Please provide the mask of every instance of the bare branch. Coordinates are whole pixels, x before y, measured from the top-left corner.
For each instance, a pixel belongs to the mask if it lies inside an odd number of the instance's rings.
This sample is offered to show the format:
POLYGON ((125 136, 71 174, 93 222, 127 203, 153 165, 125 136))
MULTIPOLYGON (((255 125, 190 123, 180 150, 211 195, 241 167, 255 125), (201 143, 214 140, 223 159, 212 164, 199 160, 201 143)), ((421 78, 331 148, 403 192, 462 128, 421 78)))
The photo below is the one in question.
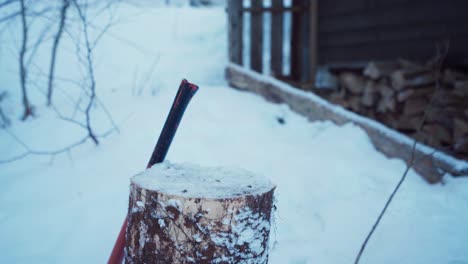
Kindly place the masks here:
MULTIPOLYGON (((0 104, 0 126, 1 128, 5 128, 9 126, 10 122, 10 121, 6 115, 4 113, 0 104)), ((4 91, 0 93, 0 103, 6 98, 7 94, 8 93, 4 91)))
POLYGON ((18 0, 6 0, 0 3, 0 8, 2 8, 17 1, 18 0))
POLYGON ((47 105, 51 106, 52 100, 53 84, 55 69, 57 50, 63 31, 65 25, 66 15, 69 5, 69 0, 63 0, 63 3, 60 14, 60 19, 59 28, 57 33, 54 39, 54 41, 52 49, 52 56, 50 66, 49 79, 48 83, 47 98, 47 105))
POLYGON ((105 114, 109 120, 114 130, 115 129, 118 132, 116 133, 120 133, 120 130, 117 125, 109 111, 103 102, 97 97, 96 96, 96 100, 101 107, 105 114))
MULTIPOLYGON (((29 55, 25 65, 28 71, 28 77, 30 76, 30 65, 31 65, 36 54, 39 49, 40 46, 45 43, 45 41, 47 38, 47 33, 48 33, 50 29, 51 23, 46 23, 43 27, 40 34, 39 35, 33 45, 27 48, 29 55)), ((29 83, 30 78, 28 78, 28 83, 29 83)))
POLYGON ((0 23, 2 23, 11 19, 21 14, 23 12, 19 11, 15 11, 17 12, 12 13, 0 18, 0 23))
POLYGON ((23 97, 23 102, 24 112, 22 120, 26 120, 28 117, 33 115, 33 109, 29 101, 27 93, 26 81, 27 77, 27 73, 25 65, 25 55, 27 50, 28 32, 28 26, 26 20, 26 9, 25 5, 24 0, 20 0, 21 6, 22 31, 23 36, 22 45, 20 52, 20 80, 23 97))
MULTIPOLYGON (((20 160, 29 156, 53 156, 65 153, 70 156, 71 150, 77 147, 86 143, 90 138, 88 135, 67 146, 52 150, 35 150, 30 148, 25 142, 18 138, 15 134, 11 133, 7 128, 3 130, 12 137, 16 142, 22 146, 26 150, 20 154, 4 160, 0 160, 0 164, 4 164, 9 163, 20 160)), ((104 138, 110 135, 116 130, 111 129, 100 135, 96 135, 97 138, 104 138)))
POLYGON ((90 83, 90 99, 85 111, 86 119, 86 123, 88 132, 88 136, 92 139, 97 146, 99 143, 92 129, 91 124, 90 114, 96 95, 96 84, 94 72, 93 60, 92 58, 93 54, 93 50, 89 39, 88 26, 87 19, 85 14, 79 4, 74 0, 74 4, 78 12, 78 14, 82 23, 85 40, 86 52, 86 56, 88 75, 90 83))

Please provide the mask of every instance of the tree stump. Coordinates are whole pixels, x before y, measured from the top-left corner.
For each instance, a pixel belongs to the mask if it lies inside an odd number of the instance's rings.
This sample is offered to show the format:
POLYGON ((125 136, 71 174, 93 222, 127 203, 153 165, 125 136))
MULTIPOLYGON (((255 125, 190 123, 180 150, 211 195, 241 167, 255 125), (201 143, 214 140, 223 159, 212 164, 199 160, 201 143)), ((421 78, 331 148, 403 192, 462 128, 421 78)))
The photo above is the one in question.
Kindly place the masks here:
POLYGON ((254 263, 268 263, 268 245, 273 197, 275 186, 267 179, 239 169, 213 168, 202 168, 194 165, 184 164, 180 165, 163 162, 131 178, 131 188, 126 236, 125 257, 126 263, 254 263))

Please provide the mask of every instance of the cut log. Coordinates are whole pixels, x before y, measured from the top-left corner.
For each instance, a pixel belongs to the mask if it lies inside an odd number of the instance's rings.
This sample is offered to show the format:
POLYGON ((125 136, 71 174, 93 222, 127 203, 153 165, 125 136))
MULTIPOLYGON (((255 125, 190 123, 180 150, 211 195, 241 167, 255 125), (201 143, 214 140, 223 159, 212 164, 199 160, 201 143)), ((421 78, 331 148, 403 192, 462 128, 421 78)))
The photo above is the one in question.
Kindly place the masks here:
POLYGON ((274 187, 267 179, 242 170, 232 170, 220 168, 202 168, 192 165, 177 165, 166 162, 156 165, 131 179, 131 187, 125 256, 126 263, 257 263, 266 264, 268 260, 268 244, 274 187))
POLYGON ((464 136, 464 137, 457 139, 454 145, 454 150, 460 153, 467 154, 468 154, 468 136, 464 136))
POLYGON ((346 90, 344 89, 339 89, 341 90, 337 93, 332 93, 328 98, 329 101, 335 104, 343 106, 344 108, 348 108, 349 106, 349 104, 347 100, 345 99, 346 95, 346 90))
POLYGON ((350 96, 347 100, 349 103, 349 108, 355 112, 360 112, 362 108, 361 103, 361 96, 350 96))
POLYGON ((454 133, 453 135, 456 142, 459 138, 460 138, 464 137, 468 135, 468 122, 465 120, 459 118, 455 118, 454 121, 454 133))
POLYGON ((452 142, 452 136, 449 130, 442 126, 437 124, 425 124, 422 129, 425 132, 433 137, 437 142, 439 146, 440 144, 438 143, 442 143, 451 144, 452 142))
POLYGON ((365 86, 365 80, 363 77, 351 72, 344 72, 340 74, 339 79, 341 87, 346 89, 350 91, 351 93, 356 94, 362 94, 363 91, 365 86))
POLYGON ((429 132, 423 130, 421 131, 410 134, 411 136, 419 142, 423 143, 436 148, 441 148, 445 146, 447 146, 447 144, 443 143, 434 135, 429 132))
POLYGON ((396 104, 394 99, 392 98, 388 98, 382 97, 379 101, 377 105, 377 112, 381 113, 390 112, 394 112, 396 108, 396 104))
POLYGON ((409 98, 420 97, 430 98, 432 94, 435 90, 435 86, 430 86, 426 88, 414 89, 406 89, 398 92, 396 97, 398 102, 403 102, 409 99, 409 98))
POLYGON ((375 120, 378 120, 376 112, 374 108, 366 107, 362 107, 360 111, 360 114, 375 120))
POLYGON ((434 102, 436 105, 443 106, 447 106, 451 105, 455 106, 457 105, 461 105, 465 102, 464 98, 459 96, 455 95, 453 91, 442 90, 438 90, 437 93, 434 98, 434 102))
POLYGON ((371 80, 368 80, 366 83, 361 100, 361 104, 367 107, 371 107, 375 105, 377 101, 378 95, 377 85, 375 81, 371 80))
POLYGON ((401 90, 407 88, 411 88, 426 87, 435 83, 435 78, 432 72, 428 70, 415 70, 401 69, 392 73, 390 78, 392 87, 396 90, 401 90))
POLYGON ((366 67, 364 70, 364 76, 371 78, 369 79, 377 80, 381 78, 390 76, 393 72, 397 70, 399 66, 399 63, 394 61, 389 61, 391 62, 370 62, 366 67))
POLYGON ((392 119, 394 120, 389 121, 390 126, 398 130, 409 131, 416 131, 419 127, 421 120, 422 117, 416 116, 409 117, 405 116, 401 116, 399 117, 392 119))
POLYGON ((454 117, 457 116, 457 113, 460 114, 458 110, 451 107, 441 107, 433 106, 428 113, 426 119, 427 122, 436 123, 442 126, 450 131, 453 131, 454 127, 454 117))
POLYGON ((464 97, 468 97, 468 81, 455 81, 453 84, 454 87, 453 94, 457 96, 464 97))
POLYGON ((408 116, 410 116, 424 113, 425 110, 428 105, 429 101, 428 99, 418 97, 416 98, 412 98, 406 101, 404 105, 403 111, 403 115, 408 116))
POLYGON ((442 80, 445 84, 449 84, 450 85, 458 81, 468 80, 468 74, 464 73, 451 69, 445 69, 442 76, 442 80))
POLYGON ((377 90, 378 90, 381 97, 378 103, 377 107, 377 111, 383 113, 389 111, 394 112, 396 108, 395 95, 395 91, 389 86, 387 81, 383 80, 384 81, 379 81, 377 84, 377 90))

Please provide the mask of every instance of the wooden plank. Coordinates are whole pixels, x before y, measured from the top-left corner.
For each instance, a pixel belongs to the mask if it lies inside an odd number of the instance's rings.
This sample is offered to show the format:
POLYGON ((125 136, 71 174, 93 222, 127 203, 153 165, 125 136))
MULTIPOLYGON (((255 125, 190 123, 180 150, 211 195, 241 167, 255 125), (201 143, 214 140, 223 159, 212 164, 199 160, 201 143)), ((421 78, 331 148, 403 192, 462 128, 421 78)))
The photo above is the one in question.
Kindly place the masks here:
POLYGON ((350 1, 346 0, 327 0, 320 3, 318 30, 318 49, 320 53, 319 64, 345 62, 394 59, 400 57, 418 60, 425 60, 434 55, 435 43, 450 39, 450 50, 447 60, 448 64, 463 65, 468 64, 468 26, 468 17, 466 13, 468 6, 468 1, 462 0, 449 0, 445 1, 433 0, 375 0, 371 1, 363 0, 350 1))
POLYGON ((242 57, 242 46, 243 40, 242 36, 243 28, 243 16, 241 11, 242 7, 242 1, 227 1, 228 5, 227 11, 228 13, 228 31, 229 59, 231 62, 242 65, 243 62, 242 57))
POLYGON ((310 22, 309 29, 309 54, 310 72, 309 77, 311 84, 312 82, 312 87, 315 87, 315 79, 318 66, 318 17, 319 9, 318 0, 310 0, 310 13, 309 18, 310 22))
MULTIPOLYGON (((310 32, 310 12, 304 12, 302 13, 293 13, 292 16, 291 45, 291 76, 292 80, 297 82, 304 83, 310 81, 310 52, 311 52, 309 44, 310 40, 309 36, 310 32)), ((294 0, 292 2, 292 6, 301 6, 305 8, 309 9, 310 5, 310 1, 294 0)))
MULTIPOLYGON (((319 27, 320 32, 329 32, 354 30, 372 27, 377 27, 397 25, 409 25, 414 23, 431 21, 437 23, 443 22, 449 20, 457 19, 462 23, 466 24, 467 18, 465 10, 468 10, 468 2, 450 1, 451 5, 445 1, 435 1, 426 4, 419 2, 408 1, 405 5, 393 5, 383 8, 378 6, 373 8, 368 8, 364 11, 351 13, 347 15, 333 16, 322 17, 319 27)), ((324 12, 321 8, 320 12, 324 12)))
MULTIPOLYGON (((290 67, 291 69, 290 76, 293 81, 299 82, 300 80, 301 65, 300 61, 301 53, 300 54, 301 48, 301 36, 300 32, 301 24, 301 15, 297 13, 291 15, 291 35, 290 42, 291 40, 290 47, 290 67)), ((300 4, 298 0, 293 0, 292 3, 293 6, 300 4)))
POLYGON ((327 0, 320 3, 321 8, 319 13, 321 17, 336 16, 340 16, 352 13, 360 12, 366 10, 368 0, 355 0, 351 1, 347 0, 327 0))
MULTIPOLYGON (((411 60, 426 60, 434 56, 435 52, 435 44, 441 39, 429 39, 427 40, 420 40, 409 42, 402 41, 398 42, 367 43, 359 45, 336 47, 321 46, 319 42, 319 49, 320 55, 319 64, 336 64, 350 62, 362 62, 374 60, 393 60, 397 58, 403 58, 411 60)), ((468 34, 467 36, 455 37, 450 40, 450 51, 447 57, 446 62, 452 65, 468 65, 468 51, 466 48, 468 45, 468 34)), ((319 39, 320 42, 320 34, 319 39)))
MULTIPOLYGON (((377 9, 400 8, 405 8, 408 4, 429 5, 437 4, 440 0, 374 0, 370 1, 366 0, 355 0, 351 1, 347 0, 328 0, 321 3, 320 17, 333 17, 350 15, 355 14, 358 12, 364 12, 368 10, 377 9)), ((448 0, 443 3, 450 4, 463 1, 465 0, 448 0)))
POLYGON ((300 7, 292 7, 276 6, 272 5, 272 7, 264 7, 260 8, 246 7, 242 9, 242 11, 247 12, 253 12, 251 13, 258 12, 270 12, 275 13, 294 12, 300 12, 304 11, 304 9, 300 7))
MULTIPOLYGON (((283 43, 284 35, 283 37, 284 23, 284 13, 272 13, 271 22, 271 51, 270 49, 271 55, 271 74, 276 77, 282 76, 283 58, 283 43)), ((283 8, 283 0, 272 0, 272 8, 283 8)))
POLYGON ((404 42, 423 40, 450 38, 458 36, 468 35, 468 27, 456 20, 451 21, 446 21, 443 23, 422 23, 406 25, 396 25, 389 27, 375 27, 356 30, 320 33, 320 45, 329 47, 357 46, 364 44, 375 43, 404 42))
MULTIPOLYGON (((231 64, 226 68, 226 76, 228 81, 231 86, 242 90, 246 90, 257 94, 274 103, 286 103, 294 111, 306 117, 311 121, 322 120, 328 120, 340 125, 350 122, 364 129, 377 150, 391 158, 400 158, 409 163, 411 157, 413 140, 397 132, 374 121, 326 103, 324 100, 313 94, 298 90, 282 82, 253 72, 238 66, 231 64)), ((445 171, 455 176, 468 176, 468 162, 461 160, 440 152, 435 152, 430 148, 421 144, 416 145, 415 160, 413 167, 424 179, 431 183, 435 183, 440 182, 445 171)))
MULTIPOLYGON (((258 72, 262 72, 263 52, 263 13, 251 13, 251 21, 250 44, 250 66, 253 70, 258 72)), ((263 1, 258 0, 251 1, 251 8, 263 8, 263 1)))

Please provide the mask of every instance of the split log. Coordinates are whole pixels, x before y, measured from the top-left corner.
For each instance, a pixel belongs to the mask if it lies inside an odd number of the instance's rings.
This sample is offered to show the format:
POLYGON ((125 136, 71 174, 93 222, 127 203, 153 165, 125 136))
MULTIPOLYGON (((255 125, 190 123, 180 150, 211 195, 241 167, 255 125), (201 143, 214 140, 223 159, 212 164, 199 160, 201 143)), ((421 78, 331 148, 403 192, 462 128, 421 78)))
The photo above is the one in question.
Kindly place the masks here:
POLYGON ((425 110, 429 103, 429 100, 425 98, 418 97, 416 98, 412 98, 406 101, 404 105, 403 111, 403 115, 408 116, 410 116, 424 113, 425 110))
POLYGON ((445 69, 442 76, 442 81, 446 84, 452 84, 458 81, 468 80, 468 74, 464 73, 451 69, 445 69))
POLYGON ((415 132, 410 134, 411 137, 415 139, 419 142, 424 144, 429 145, 436 147, 442 147, 442 144, 440 144, 440 141, 431 134, 425 131, 418 131, 420 132, 415 132))
POLYGON ((387 62, 370 62, 366 67, 363 72, 364 76, 371 78, 369 79, 377 80, 381 78, 390 76, 391 74, 399 68, 399 63, 394 61, 391 61, 387 62))
POLYGON ((468 136, 464 136, 464 137, 457 139, 454 145, 454 150, 461 153, 468 154, 468 136))
POLYGON ((434 98, 434 102, 436 105, 443 106, 455 106, 464 104, 465 98, 458 96, 451 91, 443 90, 438 90, 436 95, 434 98))
POLYGON ((394 112, 396 108, 395 93, 393 89, 388 85, 387 81, 384 80, 377 83, 377 89, 379 92, 381 96, 377 106, 377 111, 383 113, 389 111, 394 112))
POLYGON ((396 108, 396 104, 394 99, 392 98, 381 98, 378 103, 377 106, 377 112, 381 113, 390 112, 394 112, 396 108))
POLYGON ((452 136, 449 130, 442 126, 437 124, 425 124, 422 129, 422 130, 436 139, 438 146, 441 143, 451 144, 452 142, 452 136))
POLYGON ((355 112, 360 112, 362 108, 361 105, 361 96, 350 96, 347 100, 349 103, 349 108, 355 112))
POLYGON ((468 135, 468 122, 462 119, 456 118, 454 120, 454 139, 456 140, 463 137, 468 135))
POLYGON ((428 111, 426 120, 427 122, 436 123, 442 126, 450 131, 453 131, 454 127, 454 117, 460 114, 458 110, 452 107, 442 107, 435 106, 431 107, 430 111, 428 111))
POLYGON ((407 88, 411 88, 426 87, 435 83, 435 77, 432 71, 424 69, 411 70, 407 69, 401 69, 392 73, 390 78, 392 86, 395 90, 401 90, 407 88))
POLYGON ((377 86, 376 82, 372 80, 368 80, 366 83, 361 100, 361 104, 368 107, 371 107, 375 105, 377 101, 378 95, 377 86))
MULTIPOLYGON (((409 131, 416 131, 419 127, 421 120, 422 117, 418 116, 400 116, 395 118, 389 119, 388 124, 389 122, 390 126, 398 130, 409 131)), ((390 118, 390 116, 387 117, 390 118)))
POLYGON ((376 87, 382 97, 389 98, 393 98, 395 94, 395 92, 391 87, 387 80, 383 80, 378 82, 376 87))
POLYGON ((166 162, 156 165, 131 179, 131 187, 125 256, 126 263, 259 263, 266 264, 268 260, 268 244, 274 186, 266 179, 242 170, 231 170, 220 168, 202 168, 192 165, 177 165, 166 162))
POLYGON ((344 72, 340 74, 339 79, 341 87, 346 89, 350 91, 351 93, 356 94, 362 94, 363 91, 365 86, 365 80, 363 77, 351 72, 344 72))
POLYGON ((345 108, 349 108, 349 104, 347 100, 345 99, 346 95, 346 90, 344 89, 339 89, 341 90, 337 93, 332 93, 332 94, 328 96, 328 100, 333 103, 339 105, 340 105, 345 108))
POLYGON ((398 92, 396 97, 398 102, 403 102, 409 99, 409 98, 420 97, 430 98, 432 94, 435 90, 435 86, 429 86, 429 87, 417 89, 406 89, 398 92))
POLYGON ((454 87, 453 94, 457 96, 464 97, 468 97, 468 81, 455 81, 453 84, 454 87))

